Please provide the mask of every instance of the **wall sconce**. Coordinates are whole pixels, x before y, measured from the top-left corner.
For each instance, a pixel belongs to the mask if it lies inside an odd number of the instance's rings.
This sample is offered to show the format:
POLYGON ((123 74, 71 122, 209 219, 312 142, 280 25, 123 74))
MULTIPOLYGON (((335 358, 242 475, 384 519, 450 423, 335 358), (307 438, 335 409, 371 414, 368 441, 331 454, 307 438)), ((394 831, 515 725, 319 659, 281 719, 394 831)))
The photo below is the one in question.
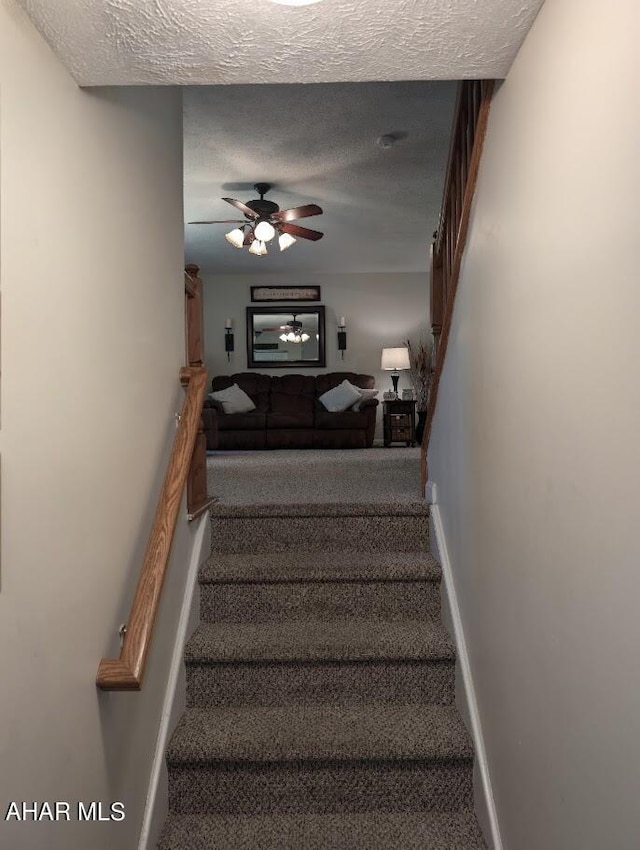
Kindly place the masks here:
POLYGON ((338 338, 338 349, 341 353, 342 359, 344 359, 344 352, 347 348, 346 325, 346 320, 344 316, 339 318, 337 340, 338 338))
POLYGON ((225 321, 225 350, 227 353, 228 362, 231 358, 231 354, 234 350, 234 345, 233 322, 231 318, 227 318, 225 321))

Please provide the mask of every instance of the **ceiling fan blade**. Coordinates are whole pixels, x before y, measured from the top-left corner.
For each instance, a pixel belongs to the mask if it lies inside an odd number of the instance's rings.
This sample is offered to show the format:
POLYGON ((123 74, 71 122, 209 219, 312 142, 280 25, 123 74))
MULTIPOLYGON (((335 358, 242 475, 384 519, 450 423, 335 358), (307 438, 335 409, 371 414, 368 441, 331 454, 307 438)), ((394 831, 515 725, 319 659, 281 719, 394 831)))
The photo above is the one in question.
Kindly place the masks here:
POLYGON ((249 207, 243 203, 235 199, 225 197, 221 199, 237 208, 247 216, 253 219, 257 218, 257 214, 249 207))
POLYGON ((246 223, 246 220, 211 220, 207 221, 192 221, 187 224, 218 224, 222 223, 227 224, 242 224, 246 223))
POLYGON ((323 212, 322 208, 315 204, 308 204, 302 206, 281 211, 273 215, 273 218, 279 221, 288 222, 293 220, 322 214, 323 212))
POLYGON ((317 241, 323 237, 323 233, 315 230, 288 223, 279 224, 279 230, 289 234, 294 237, 299 238, 308 239, 313 241, 317 241))
POLYGON ((255 238, 253 229, 249 227, 244 237, 243 246, 250 246, 253 242, 255 238))

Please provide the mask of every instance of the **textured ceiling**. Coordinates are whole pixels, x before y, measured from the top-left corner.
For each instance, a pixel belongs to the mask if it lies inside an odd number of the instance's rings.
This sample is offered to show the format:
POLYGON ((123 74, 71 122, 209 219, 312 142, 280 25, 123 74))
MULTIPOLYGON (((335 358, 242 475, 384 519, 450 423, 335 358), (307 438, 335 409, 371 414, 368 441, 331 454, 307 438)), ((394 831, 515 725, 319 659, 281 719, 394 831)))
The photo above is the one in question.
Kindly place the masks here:
POLYGON ((436 228, 442 193, 456 89, 453 82, 395 82, 275 86, 199 87, 185 89, 185 221, 243 218, 220 198, 232 196, 244 202, 258 196, 252 185, 259 181, 272 182, 274 189, 266 196, 284 208, 317 202, 324 210, 323 215, 302 220, 298 223, 324 232, 323 239, 314 243, 302 240, 283 253, 274 242, 267 257, 257 257, 229 245, 223 236, 234 225, 187 225, 185 229, 185 259, 217 273, 306 272, 314 273, 417 272, 426 270, 431 233, 436 228), (394 134, 398 140, 386 151, 374 143, 382 134, 394 134))
POLYGON ((282 6, 263 0, 96 0, 19 0, 81 85, 161 84, 219 84, 434 79, 505 76, 543 0, 330 0, 303 7, 282 6))
POLYGON ((219 200, 224 194, 246 201, 256 196, 251 185, 260 180, 275 184, 269 198, 284 208, 315 201, 326 210, 323 216, 300 222, 326 233, 316 244, 300 241, 284 254, 274 250, 262 259, 232 248, 224 239, 225 226, 186 226, 186 259, 217 272, 294 271, 321 272, 424 271, 430 235, 437 222, 454 97, 454 84, 419 81, 505 76, 543 0, 329 0, 298 8, 255 0, 19 0, 80 85, 176 84, 185 86, 185 220, 235 217, 233 208, 219 200), (386 133, 398 134, 398 142, 388 151, 374 146, 375 139, 386 133))

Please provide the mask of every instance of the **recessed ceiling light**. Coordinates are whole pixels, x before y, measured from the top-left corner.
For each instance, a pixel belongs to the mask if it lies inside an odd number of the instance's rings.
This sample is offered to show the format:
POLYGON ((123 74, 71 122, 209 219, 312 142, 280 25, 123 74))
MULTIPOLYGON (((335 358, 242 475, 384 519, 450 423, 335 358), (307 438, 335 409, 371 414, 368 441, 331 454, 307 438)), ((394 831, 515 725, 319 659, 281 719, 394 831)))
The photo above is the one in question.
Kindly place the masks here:
POLYGON ((302 6, 309 5, 315 3, 320 2, 320 0, 271 0, 271 2, 277 3, 282 5, 295 6, 302 6))

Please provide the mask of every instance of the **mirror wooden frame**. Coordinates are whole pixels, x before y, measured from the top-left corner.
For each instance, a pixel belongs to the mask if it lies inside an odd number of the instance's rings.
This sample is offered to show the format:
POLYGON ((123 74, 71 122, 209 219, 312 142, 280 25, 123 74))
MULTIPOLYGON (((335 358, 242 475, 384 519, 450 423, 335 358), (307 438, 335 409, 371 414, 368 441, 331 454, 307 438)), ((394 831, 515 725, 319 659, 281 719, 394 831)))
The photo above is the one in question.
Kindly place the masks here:
POLYGON ((325 337, 325 306, 311 306, 307 304, 301 306, 286 304, 275 307, 246 307, 246 316, 247 364, 248 368, 325 368, 326 364, 325 337), (259 315, 271 315, 294 314, 317 314, 318 324, 318 358, 305 360, 289 361, 263 359, 255 360, 253 344, 254 334, 254 316, 259 315))

